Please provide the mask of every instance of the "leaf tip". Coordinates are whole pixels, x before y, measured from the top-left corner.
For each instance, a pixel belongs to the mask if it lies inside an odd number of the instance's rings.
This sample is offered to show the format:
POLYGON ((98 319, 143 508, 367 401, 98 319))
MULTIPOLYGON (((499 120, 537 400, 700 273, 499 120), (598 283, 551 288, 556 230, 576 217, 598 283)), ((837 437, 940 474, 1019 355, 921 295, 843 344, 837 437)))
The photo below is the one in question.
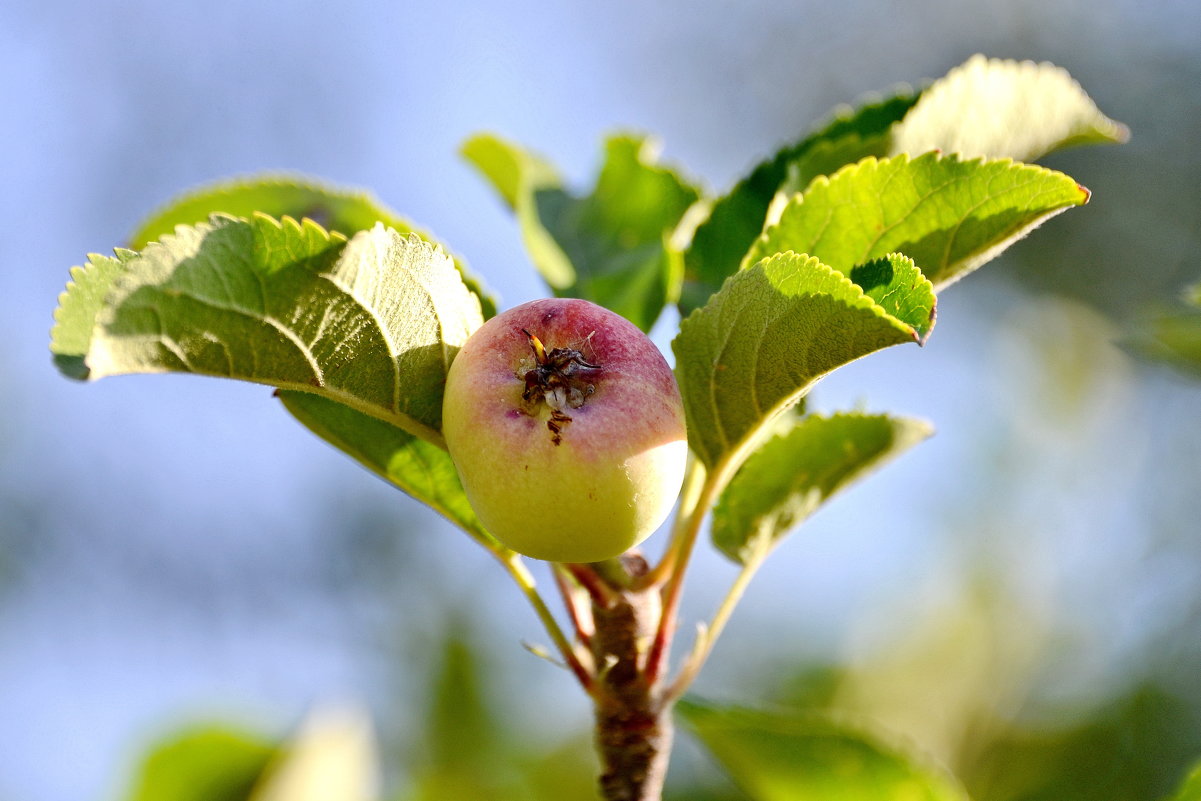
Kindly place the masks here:
POLYGON ((937 315, 937 300, 932 304, 929 314, 928 323, 921 329, 915 328, 914 333, 915 341, 919 347, 924 347, 932 332, 935 326, 937 315))
POLYGON ((1077 189, 1081 192, 1082 198, 1080 205, 1084 205, 1091 201, 1091 191, 1086 187, 1080 184, 1077 184, 1077 189))

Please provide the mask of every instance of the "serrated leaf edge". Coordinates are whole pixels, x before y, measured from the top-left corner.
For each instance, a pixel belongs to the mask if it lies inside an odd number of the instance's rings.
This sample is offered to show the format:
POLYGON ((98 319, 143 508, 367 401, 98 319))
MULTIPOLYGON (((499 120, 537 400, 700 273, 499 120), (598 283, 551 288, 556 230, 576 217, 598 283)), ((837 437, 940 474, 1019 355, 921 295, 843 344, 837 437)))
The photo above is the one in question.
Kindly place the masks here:
MULTIPOLYGON (((775 198, 764 229, 752 244, 744 257, 740 270, 773 254, 758 254, 760 248, 766 248, 771 235, 790 208, 802 205, 805 197, 818 187, 824 188, 854 172, 889 166, 895 163, 917 165, 924 161, 947 161, 967 166, 975 164, 982 168, 1016 167, 1033 175, 1070 177, 1063 173, 1040 165, 1021 162, 1008 158, 989 159, 984 157, 965 159, 954 153, 944 154, 937 151, 929 151, 914 158, 906 153, 884 158, 870 156, 852 164, 845 165, 830 176, 817 176, 805 189, 785 199, 780 194, 775 198)), ((970 273, 1028 234, 1047 220, 1074 206, 1066 205, 1048 211, 1029 222, 1010 230, 991 247, 968 259, 955 263, 947 269, 948 278, 932 286, 937 290, 951 284, 970 273)), ((1082 193, 1081 206, 1089 202, 1092 192, 1077 182, 1077 189, 1082 193)), ((876 242, 889 230, 907 219, 908 214, 878 234, 876 242)), ((958 221, 957 226, 962 224, 966 217, 958 221)))
MULTIPOLYGON (((135 258, 169 247, 181 239, 211 231, 220 225, 242 222, 271 224, 280 230, 290 229, 302 235, 305 231, 315 232, 332 245, 345 244, 358 237, 371 236, 380 231, 390 233, 409 244, 428 250, 453 264, 453 259, 440 244, 428 240, 414 232, 402 233, 379 222, 371 229, 359 232, 349 238, 337 231, 329 231, 315 221, 307 218, 299 221, 287 215, 278 219, 261 212, 256 212, 249 218, 220 213, 210 215, 208 222, 192 225, 180 224, 175 227, 174 232, 148 244, 135 258)), ((446 447, 441 433, 402 414, 398 406, 398 386, 403 380, 393 358, 394 383, 392 416, 386 416, 373 406, 362 404, 356 396, 325 385, 319 367, 314 364, 314 375, 318 385, 275 383, 240 377, 234 379, 282 389, 311 392, 316 388, 326 397, 382 420, 440 447, 446 447)), ((93 380, 122 373, 96 370, 85 358, 88 379, 93 380)), ((378 320, 374 311, 364 305, 345 287, 339 286, 368 316, 378 320)), ((395 345, 385 328, 377 325, 392 357, 397 355, 395 345)), ((469 289, 456 269, 465 293, 476 305, 476 312, 480 311, 480 298, 469 289)), ((127 278, 125 272, 114 280, 107 297, 115 295, 127 278)), ((106 301, 97 314, 94 329, 104 324, 106 311, 112 306, 106 301)), ((443 362, 448 365, 453 356, 447 354, 445 338, 441 337, 443 348, 443 362)), ((165 373, 173 371, 163 368, 137 371, 146 374, 165 373)), ((175 354, 185 366, 187 361, 179 354, 175 354)), ((443 320, 439 317, 439 329, 444 330, 443 320)), ((232 378, 219 374, 213 375, 219 378, 232 378)), ((295 343, 304 350, 303 343, 295 343)))
MULTIPOLYGON (((725 476, 720 482, 724 487, 760 441, 772 421, 806 395, 819 380, 835 370, 869 354, 864 354, 813 377, 810 381, 766 411, 756 426, 738 442, 730 443, 724 428, 719 431, 724 448, 721 454, 703 454, 698 451, 697 456, 716 474, 721 472, 725 476)), ((848 308, 868 311, 891 324, 899 331, 907 333, 921 346, 926 341, 912 325, 892 315, 866 293, 846 275, 828 266, 815 257, 790 251, 783 251, 759 260, 752 268, 776 258, 787 257, 802 259, 804 267, 815 265, 825 269, 842 286, 850 289, 855 296, 848 300, 833 298, 848 308)), ((725 279, 722 288, 711 297, 709 303, 692 311, 680 324, 678 332, 672 343, 674 352, 677 341, 688 327, 697 325, 700 314, 710 307, 728 287, 745 272, 741 270, 725 279)), ((719 420, 714 382, 709 381, 707 392, 710 406, 714 409, 714 421, 719 420)), ((834 296, 824 292, 806 292, 792 296, 789 300, 798 300, 821 295, 834 296)), ((931 314, 933 321, 937 303, 936 298, 931 314)), ((923 277, 926 286, 931 283, 923 277)), ((688 406, 686 402, 685 407, 686 417, 688 406)), ((678 365, 680 355, 676 353, 678 365)), ((694 444, 690 437, 690 448, 694 444)))

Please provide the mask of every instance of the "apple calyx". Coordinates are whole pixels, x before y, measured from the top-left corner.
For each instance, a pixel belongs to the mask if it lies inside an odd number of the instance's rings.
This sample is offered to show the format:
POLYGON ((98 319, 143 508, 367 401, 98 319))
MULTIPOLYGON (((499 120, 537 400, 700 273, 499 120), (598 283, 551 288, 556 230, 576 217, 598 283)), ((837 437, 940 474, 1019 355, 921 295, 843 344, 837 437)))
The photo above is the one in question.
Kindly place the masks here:
POLYGON ((597 371, 601 369, 601 365, 588 362, 580 351, 565 347, 557 347, 547 351, 540 339, 523 327, 522 332, 527 338, 534 354, 535 366, 520 374, 525 386, 521 397, 533 410, 541 403, 545 403, 551 411, 547 424, 552 443, 557 446, 562 443, 562 430, 573 420, 566 410, 581 408, 596 388, 580 370, 597 371))

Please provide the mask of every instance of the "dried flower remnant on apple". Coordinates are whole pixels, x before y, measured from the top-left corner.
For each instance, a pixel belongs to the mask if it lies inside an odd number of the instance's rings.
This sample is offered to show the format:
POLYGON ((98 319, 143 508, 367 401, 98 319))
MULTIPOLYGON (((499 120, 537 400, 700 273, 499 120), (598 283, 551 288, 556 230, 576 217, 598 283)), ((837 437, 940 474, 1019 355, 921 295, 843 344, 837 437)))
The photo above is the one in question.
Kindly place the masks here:
POLYGON ((564 409, 578 409, 595 390, 594 384, 586 382, 579 374, 580 369, 596 371, 601 369, 601 365, 589 363, 578 350, 568 347, 558 347, 547 352, 542 342, 527 330, 523 328, 522 333, 527 337, 534 355, 535 365, 520 372, 525 386, 522 397, 534 410, 540 402, 544 402, 551 410, 547 426, 554 444, 561 445, 563 428, 573 420, 564 409))
POLYGON ((636 326, 607 309, 580 299, 543 299, 524 304, 490 319, 463 345, 448 373, 443 409, 443 433, 467 495, 480 520, 497 539, 519 553, 549 561, 594 562, 618 556, 650 535, 668 516, 681 486, 687 451, 682 403, 672 370, 654 344, 636 326))

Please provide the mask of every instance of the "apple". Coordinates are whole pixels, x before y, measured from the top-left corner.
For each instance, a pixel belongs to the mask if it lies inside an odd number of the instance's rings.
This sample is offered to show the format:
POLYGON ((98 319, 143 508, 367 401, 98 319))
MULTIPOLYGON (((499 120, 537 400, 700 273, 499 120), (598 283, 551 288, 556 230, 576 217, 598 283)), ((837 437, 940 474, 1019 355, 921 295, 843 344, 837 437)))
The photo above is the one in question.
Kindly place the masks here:
POLYGON ((533 558, 565 562, 593 562, 615 557, 645 540, 669 515, 679 492, 688 453, 681 396, 672 371, 654 343, 633 324, 601 306, 581 299, 544 299, 525 303, 491 318, 469 338, 450 365, 444 394, 442 432, 470 503, 487 530, 508 548, 533 558))

